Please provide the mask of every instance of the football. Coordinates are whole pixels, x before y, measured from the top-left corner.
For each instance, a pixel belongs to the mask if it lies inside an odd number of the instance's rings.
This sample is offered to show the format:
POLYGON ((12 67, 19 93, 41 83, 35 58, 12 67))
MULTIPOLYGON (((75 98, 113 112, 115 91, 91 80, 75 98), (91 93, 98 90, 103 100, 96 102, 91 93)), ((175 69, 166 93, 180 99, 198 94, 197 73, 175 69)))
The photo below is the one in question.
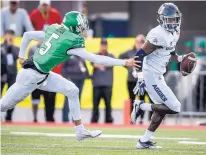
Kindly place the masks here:
POLYGON ((180 65, 180 70, 182 75, 185 76, 190 75, 188 74, 192 73, 195 68, 197 61, 196 57, 194 53, 190 53, 186 55, 185 55, 180 65))

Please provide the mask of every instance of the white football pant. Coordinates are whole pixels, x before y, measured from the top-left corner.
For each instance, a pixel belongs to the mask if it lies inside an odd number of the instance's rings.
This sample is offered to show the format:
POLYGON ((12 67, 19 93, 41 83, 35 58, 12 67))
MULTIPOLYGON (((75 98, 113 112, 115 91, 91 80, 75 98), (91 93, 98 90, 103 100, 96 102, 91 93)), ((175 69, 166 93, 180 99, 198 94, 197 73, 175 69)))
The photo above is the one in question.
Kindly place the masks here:
POLYGON ((43 80, 46 76, 46 75, 40 73, 32 69, 26 69, 22 68, 18 73, 16 80, 16 82, 12 85, 4 96, 0 99, 1 111, 4 112, 12 108, 18 103, 24 99, 37 88, 45 91, 61 93, 68 97, 69 105, 72 116, 74 120, 79 120, 81 119, 80 112, 79 93, 79 89, 72 82, 53 72, 51 72, 45 81, 39 85, 36 83, 38 83, 43 80))
POLYGON ((167 85, 162 74, 158 74, 151 71, 145 69, 144 71, 143 69, 143 74, 146 86, 146 89, 150 97, 155 104, 161 104, 163 103, 172 110, 176 112, 180 112, 181 106, 181 104, 176 97, 172 91, 167 85))

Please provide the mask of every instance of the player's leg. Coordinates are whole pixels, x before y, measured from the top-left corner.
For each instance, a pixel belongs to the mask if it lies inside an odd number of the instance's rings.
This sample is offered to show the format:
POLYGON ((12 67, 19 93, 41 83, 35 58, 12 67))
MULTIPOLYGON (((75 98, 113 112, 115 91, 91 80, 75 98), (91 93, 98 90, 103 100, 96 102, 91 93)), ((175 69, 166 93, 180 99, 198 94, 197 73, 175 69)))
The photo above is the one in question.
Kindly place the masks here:
MULTIPOLYGON (((164 118, 166 114, 162 114, 158 112, 154 112, 151 118, 151 122, 148 128, 149 131, 155 132, 156 130, 159 126, 164 118)), ((147 141, 150 139, 146 140, 147 141)))
POLYGON ((69 102, 71 102, 69 106, 70 106, 71 111, 73 119, 76 120, 80 120, 81 118, 80 113, 79 100, 78 96, 79 92, 78 88, 70 81, 69 81, 66 79, 55 73, 51 72, 48 77, 46 81, 39 87, 39 89, 50 92, 56 92, 64 94, 68 98, 69 102))
MULTIPOLYGON (((158 113, 167 114, 176 114, 180 111, 175 111, 171 109, 164 104, 152 104, 151 107, 152 110, 150 111, 160 112, 158 113)), ((145 105, 142 105, 142 110, 144 106, 145 105)))
POLYGON ((25 98, 34 90, 38 87, 38 83, 44 79, 45 77, 45 75, 40 74, 37 72, 31 69, 21 69, 18 74, 16 80, 16 82, 10 87, 5 95, 0 99, 1 111, 4 112, 14 107, 14 106, 25 98))
MULTIPOLYGON (((164 118, 166 114, 164 113, 160 113, 157 111, 153 111, 153 113, 150 124, 147 130, 145 130, 145 132, 143 136, 141 137, 136 146, 137 149, 146 149, 144 148, 153 149, 157 149, 162 147, 157 146, 156 147, 154 143, 150 141, 152 136, 153 136, 154 133, 161 123, 164 118)), ((150 108, 154 105, 153 104, 140 102, 140 104, 138 103, 136 104, 143 105, 145 104, 145 107, 140 110, 144 109, 146 111, 151 111, 152 113, 152 108, 150 108)), ((157 105, 163 105, 161 104, 154 104, 157 105)))
POLYGON ((139 115, 140 111, 153 111, 154 113, 152 117, 151 123, 149 127, 145 132, 145 133, 140 140, 137 145, 137 148, 140 149, 145 148, 149 148, 153 149, 157 148, 150 140, 154 132, 159 126, 166 114, 175 114, 179 112, 180 110, 180 104, 179 102, 171 90, 166 84, 163 76, 160 76, 150 72, 146 72, 145 74, 144 72, 145 83, 147 87, 148 95, 149 93, 150 97, 156 104, 144 104, 146 103, 140 101, 136 101, 136 114, 139 115))
MULTIPOLYGON (((62 111, 62 121, 65 122, 69 122, 69 106, 67 97, 65 97, 64 105, 62 111)), ((83 86, 83 84, 84 80, 79 80, 71 79, 71 80, 79 89, 79 97, 81 100, 81 94, 83 86)))
MULTIPOLYGON (((154 104, 154 103, 147 92, 145 93, 148 95, 149 99, 149 103, 154 104)), ((151 120, 153 113, 151 110, 149 113, 149 122, 151 120)))
POLYGON ((154 112, 151 119, 151 122, 148 128, 145 132, 144 134, 137 143, 136 148, 139 149, 158 149, 162 148, 159 146, 155 146, 155 142, 154 144, 151 140, 150 142, 152 136, 153 136, 154 133, 161 123, 164 118, 166 114, 161 114, 158 112, 154 112))
POLYGON ((162 114, 175 114, 181 111, 180 110, 181 105, 174 94, 168 86, 167 86, 163 76, 161 75, 157 75, 151 72, 146 72, 145 70, 144 75, 145 83, 147 87, 147 91, 150 97, 155 103, 156 104, 148 104, 141 101, 135 101, 135 109, 136 117, 141 114, 142 111, 154 111, 158 112, 162 114))
MULTIPOLYGON (((180 109, 181 105, 172 91, 166 84, 163 76, 162 75, 161 79, 156 80, 152 81, 151 79, 151 84, 147 85, 149 86, 148 89, 150 98, 156 102, 156 104, 148 105, 142 104, 141 107, 144 111, 147 111, 149 106, 151 106, 151 111, 156 111, 163 114, 176 114, 180 112, 180 109), (154 84, 155 83, 157 84, 154 84)), ((150 83, 149 81, 148 83, 150 83)))
MULTIPOLYGON (((143 120, 145 112, 144 110, 140 115, 140 120, 141 118, 140 123, 141 125, 143 122, 143 120)), ((140 96, 140 100, 144 101, 146 95, 150 95, 146 92, 148 91, 145 91, 144 95, 140 96)), ((151 117, 153 112, 151 110, 149 113, 149 120, 151 120, 151 117)), ((153 102, 150 98, 149 96, 149 103, 153 104, 153 102)), ((151 106, 152 106, 152 105, 151 104, 151 106)))
POLYGON ((47 80, 38 88, 47 91, 54 92, 58 92, 63 94, 68 97, 69 103, 69 107, 74 121, 77 138, 77 140, 83 140, 86 138, 93 138, 99 136, 102 132, 98 130, 96 131, 90 131, 86 130, 81 122, 80 108, 79 97, 79 91, 77 87, 70 81, 55 73, 51 72, 48 77, 47 80))
MULTIPOLYGON (((143 111, 140 115, 140 119, 139 124, 143 124, 143 120, 145 112, 143 111)), ((145 95, 140 95, 139 97, 141 101, 144 101, 146 94, 146 90, 144 94, 145 95)))
POLYGON ((151 137, 156 130, 159 126, 164 118, 166 114, 162 114, 158 112, 154 112, 151 119, 151 122, 148 128, 145 132, 145 134, 141 137, 140 141, 142 142, 146 142, 150 140, 151 138, 151 137))

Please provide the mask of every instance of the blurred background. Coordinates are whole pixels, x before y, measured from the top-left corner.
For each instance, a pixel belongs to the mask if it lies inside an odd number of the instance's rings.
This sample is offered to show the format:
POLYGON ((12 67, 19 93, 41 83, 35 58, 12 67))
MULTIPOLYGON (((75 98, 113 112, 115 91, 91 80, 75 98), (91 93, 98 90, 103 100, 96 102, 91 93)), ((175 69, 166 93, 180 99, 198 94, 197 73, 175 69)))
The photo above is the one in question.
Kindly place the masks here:
MULTIPOLYGON (((86 40, 86 49, 91 52, 117 58, 128 58, 133 57, 135 53, 141 46, 144 42, 147 34, 152 28, 157 26, 156 16, 156 12, 163 2, 159 1, 90 1, 52 1, 48 0, 32 1, 1 1, 1 94, 3 95, 7 90, 15 81, 16 75, 21 66, 17 63, 19 48, 24 31, 43 30, 48 26, 55 23, 60 24, 65 13, 73 10, 82 12, 88 17, 90 26, 86 40)), ((144 96, 134 96, 132 90, 135 85, 136 81, 132 76, 132 69, 121 67, 106 67, 101 65, 93 64, 76 57, 72 57, 71 59, 53 69, 53 71, 61 75, 75 83, 80 90, 80 95, 83 123, 101 123, 130 124, 131 101, 136 98, 140 98, 146 102, 152 102, 147 94, 144 96)), ((191 52, 197 53, 198 61, 195 71, 190 75, 186 77, 181 76, 179 71, 180 63, 171 60, 168 66, 168 70, 165 77, 167 83, 175 94, 182 104, 182 112, 177 115, 168 115, 164 121, 165 124, 204 125, 206 122, 206 26, 205 18, 206 12, 206 2, 201 1, 195 2, 182 2, 176 1, 175 3, 183 14, 180 39, 177 45, 176 52, 181 55, 191 52)), ((67 101, 63 95, 57 93, 44 92, 37 89, 28 97, 14 108, 1 115, 1 120, 9 122, 63 122, 65 123, 72 122, 67 101)), ((27 56, 30 57, 42 43, 33 41, 28 48, 27 56)), ((137 123, 144 124, 148 124, 151 114, 147 113, 140 117, 137 123)))

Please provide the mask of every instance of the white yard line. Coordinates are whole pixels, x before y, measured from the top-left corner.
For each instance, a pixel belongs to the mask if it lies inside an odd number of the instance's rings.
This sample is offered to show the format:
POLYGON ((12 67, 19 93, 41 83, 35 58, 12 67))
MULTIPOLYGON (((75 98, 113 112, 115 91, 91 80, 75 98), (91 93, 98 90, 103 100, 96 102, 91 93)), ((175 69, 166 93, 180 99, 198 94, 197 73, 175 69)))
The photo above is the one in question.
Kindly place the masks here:
POLYGON ((198 145, 206 145, 206 142, 202 142, 190 141, 180 141, 177 143, 182 144, 190 144, 195 145, 193 144, 198 145))
MULTIPOLYGON (((19 135, 27 135, 40 136, 57 137, 74 137, 77 135, 73 134, 59 133, 50 133, 34 132, 10 132, 10 134, 19 135)), ((141 135, 124 135, 108 134, 103 134, 99 137, 104 138, 123 138, 136 139, 141 137, 141 135)), ((191 138, 175 137, 152 137, 152 139, 169 140, 196 140, 198 139, 191 138)))

